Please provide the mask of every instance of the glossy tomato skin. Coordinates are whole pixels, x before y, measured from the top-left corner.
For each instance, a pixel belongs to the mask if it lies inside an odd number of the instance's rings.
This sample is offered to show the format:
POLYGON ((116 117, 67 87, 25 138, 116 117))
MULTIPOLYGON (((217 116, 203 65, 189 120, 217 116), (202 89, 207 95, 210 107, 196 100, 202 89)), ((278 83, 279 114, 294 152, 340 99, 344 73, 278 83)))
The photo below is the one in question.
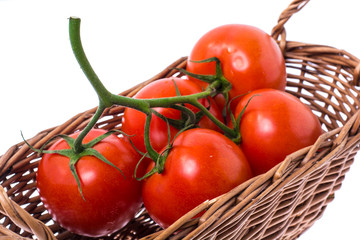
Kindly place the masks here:
MULTIPOLYGON (((133 98, 142 99, 172 97, 177 96, 174 80, 182 96, 198 93, 202 91, 202 88, 191 80, 179 78, 164 78, 151 83, 146 86, 137 93, 133 98)), ((144 141, 144 129, 146 117, 146 114, 131 108, 126 108, 122 120, 122 131, 127 134, 131 135, 131 139, 137 149, 143 152, 146 152, 144 141)), ((157 151, 159 151, 168 144, 168 128, 166 122, 158 117, 153 115, 150 127, 150 140, 153 148, 157 151)), ((208 108, 210 100, 210 112, 221 121, 223 122, 221 112, 215 102, 211 99, 199 99, 198 101, 208 108)), ((180 111, 169 108, 153 108, 158 112, 166 117, 173 119, 180 119, 181 115, 180 111)), ((220 131, 218 127, 207 117, 203 117, 199 123, 199 127, 212 129, 220 131)), ((170 126, 171 140, 179 130, 172 126, 170 126)), ((189 108, 194 112, 198 112, 198 109, 188 104, 184 105, 189 108)))
POLYGON ((248 159, 255 175, 261 174, 266 172, 279 163, 284 160, 286 156, 302 148, 312 145, 322 133, 321 125, 318 119, 309 108, 298 99, 290 94, 282 91, 270 89, 260 89, 249 94, 240 101, 236 109, 235 116, 238 116, 241 111, 249 100, 251 100, 245 111, 240 123, 240 132, 242 136, 242 142, 240 145, 248 159))
MULTIPOLYGON (((160 174, 155 174, 145 180, 143 187, 143 198, 144 204, 148 212, 154 221, 164 228, 166 228, 186 213, 206 200, 214 198, 227 192, 253 176, 249 165, 244 155, 239 147, 221 134, 215 131, 207 129, 191 129, 182 133, 175 139, 173 147, 166 160, 164 171, 160 174)), ((148 171, 152 166, 151 164, 148 171)))
MULTIPOLYGON (((75 179, 70 171, 69 164, 69 158, 56 154, 44 154, 39 164, 37 175, 37 185, 40 197, 46 208, 52 216, 55 221, 68 230, 77 234, 94 237, 102 236, 109 234, 118 230, 127 224, 134 216, 141 206, 142 202, 141 191, 142 183, 133 178, 133 173, 138 160, 140 159, 139 155, 125 138, 120 138, 114 135, 110 135, 93 147, 107 159, 121 169, 126 178, 116 169, 94 157, 90 156, 82 157, 75 165, 81 182, 81 186, 85 200, 81 196, 75 179)), ((83 141, 85 143, 94 138, 105 133, 105 130, 98 130, 92 129, 83 141)), ((60 149, 69 149, 68 145, 64 140, 60 140, 49 148, 49 150, 60 149)), ((74 138, 79 134, 69 135, 74 138)))
MULTIPOLYGON (((272 88, 284 91, 286 83, 286 73, 285 62, 280 49, 274 39, 262 30, 252 26, 240 24, 230 24, 218 27, 208 32, 200 38, 191 51, 187 64, 187 70, 193 73, 200 74, 215 74, 215 63, 197 63, 191 62, 207 59, 212 57, 216 57, 221 61, 223 73, 226 79, 232 84, 232 88, 229 93, 231 98, 244 95, 253 90, 263 88, 272 88)), ((204 87, 207 84, 198 80, 204 87)))

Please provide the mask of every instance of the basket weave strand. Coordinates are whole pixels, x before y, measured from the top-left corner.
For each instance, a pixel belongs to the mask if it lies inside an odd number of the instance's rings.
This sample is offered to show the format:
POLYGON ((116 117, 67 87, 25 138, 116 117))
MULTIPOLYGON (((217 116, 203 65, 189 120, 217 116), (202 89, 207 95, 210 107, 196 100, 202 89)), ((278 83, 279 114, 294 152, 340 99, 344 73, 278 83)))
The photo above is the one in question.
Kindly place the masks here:
MULTIPOLYGON (((296 239, 320 217, 339 189, 346 173, 350 168, 359 149, 360 141, 360 115, 359 111, 360 101, 359 75, 360 71, 360 60, 348 52, 324 45, 310 44, 286 40, 284 24, 307 4, 310 0, 295 0, 281 13, 277 25, 273 28, 272 37, 276 39, 284 55, 287 67, 288 77, 286 90, 307 104, 319 118, 325 132, 313 145, 300 150, 290 155, 281 163, 266 173, 251 179, 223 195, 205 202, 184 216, 166 230, 161 230, 149 217, 143 208, 125 228, 118 232, 100 239, 250 239, 296 239), (205 214, 200 218, 192 219, 196 214, 205 210, 205 214)), ((73 234, 61 228, 58 224, 54 223, 42 204, 36 192, 36 168, 40 157, 22 142, 11 147, 0 159, 0 235, 10 239, 29 239, 36 235, 39 239, 88 239, 73 234)), ((27 141, 38 149, 49 139, 58 134, 70 134, 84 128, 94 114, 96 107, 75 116, 59 126, 45 130, 27 141)), ((172 68, 185 68, 187 57, 179 59, 154 77, 120 94, 131 97, 145 85, 160 78, 174 76, 180 74, 172 68)), ((106 129, 121 129, 121 120, 124 108, 120 106, 115 106, 106 110, 96 127, 106 129)))

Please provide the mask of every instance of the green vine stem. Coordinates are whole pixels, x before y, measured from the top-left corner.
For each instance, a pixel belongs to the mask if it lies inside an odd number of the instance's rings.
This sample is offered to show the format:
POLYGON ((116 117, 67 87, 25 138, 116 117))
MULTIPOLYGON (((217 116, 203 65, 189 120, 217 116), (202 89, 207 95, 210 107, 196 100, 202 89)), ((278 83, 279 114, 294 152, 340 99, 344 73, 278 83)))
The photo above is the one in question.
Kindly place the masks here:
MULTIPOLYGON (((155 160, 158 159, 159 155, 152 147, 150 141, 149 137, 145 137, 145 144, 147 152, 147 153, 151 159, 155 160)), ((145 128, 144 126, 145 131, 144 136, 149 136, 150 134, 150 125, 152 117, 152 114, 148 114, 150 115, 147 115, 145 123, 145 128)))
POLYGON ((83 151, 84 149, 82 142, 83 140, 87 134, 93 127, 101 116, 105 109, 105 107, 102 102, 101 100, 95 113, 90 121, 86 126, 84 129, 75 140, 74 145, 74 151, 75 153, 79 153, 83 151))
MULTIPOLYGON (((153 114, 152 108, 157 107, 165 107, 163 108, 173 107, 177 108, 176 105, 188 103, 193 105, 198 108, 220 128, 223 130, 226 135, 232 139, 238 138, 239 133, 224 124, 213 116, 206 107, 205 107, 198 102, 199 99, 218 94, 222 90, 229 88, 228 82, 222 78, 214 79, 204 91, 195 94, 183 96, 177 96, 164 98, 148 99, 137 99, 114 94, 108 91, 102 83, 91 66, 86 56, 81 42, 80 33, 80 18, 70 17, 69 20, 69 34, 71 46, 75 56, 81 68, 98 95, 99 101, 99 106, 92 119, 78 137, 74 143, 75 152, 80 153, 83 149, 83 139, 100 118, 105 109, 114 105, 119 105, 136 109, 144 113, 148 116, 153 114)), ((147 150, 155 157, 150 144, 147 150)), ((221 71, 220 63, 217 61, 217 71, 221 71)), ((148 121, 152 120, 150 116, 148 121)))

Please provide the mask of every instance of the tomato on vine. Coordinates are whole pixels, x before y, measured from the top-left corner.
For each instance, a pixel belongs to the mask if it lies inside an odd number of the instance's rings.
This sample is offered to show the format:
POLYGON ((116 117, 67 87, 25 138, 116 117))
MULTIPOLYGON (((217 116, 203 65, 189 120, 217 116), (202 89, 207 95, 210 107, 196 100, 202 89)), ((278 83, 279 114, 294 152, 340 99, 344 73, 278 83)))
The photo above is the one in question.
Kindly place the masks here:
MULTIPOLYGON (((286 83, 286 75, 285 62, 281 51, 274 39, 269 35, 263 31, 255 27, 241 24, 230 24, 218 27, 208 32, 200 38, 193 48, 189 56, 187 64, 187 71, 197 74, 206 75, 211 75, 215 74, 215 62, 198 63, 193 61, 200 61, 211 58, 216 57, 220 60, 224 76, 232 85, 229 95, 230 98, 241 96, 255 89, 268 88, 272 88, 284 91, 286 83)), ((199 84, 206 87, 207 83, 197 80, 199 84)))
POLYGON ((271 89, 261 89, 252 92, 241 99, 236 108, 235 117, 238 117, 246 106, 240 121, 239 129, 241 136, 241 146, 255 174, 261 174, 268 171, 277 164, 284 160, 286 156, 302 148, 312 145, 323 132, 321 126, 320 122, 311 109, 294 96, 288 93, 282 91, 271 89))
MULTIPOLYGON (((153 82, 147 85, 138 92, 134 97, 136 99, 150 99, 171 97, 175 97, 180 93, 181 96, 186 96, 188 95, 202 92, 202 88, 191 80, 179 78, 165 78, 153 82)), ((135 109, 131 108, 126 108, 122 120, 122 131, 131 136, 131 139, 137 149, 143 152, 146 152, 144 141, 144 129, 146 118, 146 114, 135 109)), ((172 139, 179 130, 179 129, 171 125, 168 127, 167 122, 157 116, 153 116, 151 121, 150 130, 150 141, 153 148, 157 151, 159 151, 168 144, 168 141, 172 139), (168 129, 170 132, 170 139, 168 135, 168 129)), ((181 120, 182 116, 181 111, 176 109, 170 108, 155 107, 154 110, 167 118, 175 120, 181 120)), ((220 111, 215 102, 210 98, 203 98, 198 101, 204 106, 209 107, 209 111, 218 119, 222 121, 222 116, 220 111)), ((208 117, 203 116, 197 124, 202 128, 207 128, 221 131, 208 117)), ((189 104, 185 104, 185 106, 195 113, 199 112, 199 109, 189 104)))
MULTIPOLYGON (((220 133, 212 130, 196 128, 188 130, 181 133, 176 137, 165 161, 163 172, 154 174, 144 180, 143 191, 143 198, 144 204, 149 214, 155 222, 164 228, 169 226, 179 218, 204 201, 214 198, 229 191, 243 182, 249 179, 253 176, 249 165, 246 158, 241 150, 237 145, 220 133)), ((149 166, 148 171, 152 169, 154 164, 149 166)))
MULTIPOLYGON (((106 163, 94 156, 82 156, 74 165, 78 176, 79 184, 77 182, 69 166, 70 162, 70 158, 56 153, 45 153, 39 163, 37 175, 37 186, 41 200, 55 221, 68 230, 77 234, 94 237, 102 236, 113 233, 127 224, 134 216, 141 206, 142 202, 141 192, 142 182, 137 181, 133 176, 136 165, 141 157, 134 149, 127 139, 111 134, 93 146, 91 151, 95 150, 108 160, 110 164, 106 163)), ((70 149, 69 144, 64 139, 60 139, 49 148, 49 151, 65 151, 70 149)), ((84 145, 97 137, 106 133, 106 130, 93 129, 84 137, 84 145)), ((76 138, 80 132, 68 136, 71 138, 76 138)), ((138 169, 139 174, 142 174, 144 170, 138 169)))

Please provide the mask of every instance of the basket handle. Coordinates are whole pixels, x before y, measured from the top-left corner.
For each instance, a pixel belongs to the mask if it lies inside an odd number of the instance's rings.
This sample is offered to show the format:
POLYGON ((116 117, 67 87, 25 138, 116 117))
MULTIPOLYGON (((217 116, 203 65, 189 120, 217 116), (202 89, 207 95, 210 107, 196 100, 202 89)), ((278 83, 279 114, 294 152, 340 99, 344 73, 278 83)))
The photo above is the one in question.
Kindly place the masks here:
MULTIPOLYGON (((3 187, 0 184, 0 213, 8 217, 19 227, 24 230, 28 232, 36 235, 39 239, 50 240, 56 240, 55 236, 49 228, 45 224, 38 220, 34 218, 27 212, 23 209, 15 202, 9 198, 3 187)), ((4 226, 0 231, 3 235, 7 235, 9 238, 26 239, 21 237, 10 231, 8 231, 4 226)))
POLYGON ((285 52, 286 38, 286 32, 284 26, 286 22, 290 19, 292 15, 301 10, 310 0, 293 0, 289 6, 280 14, 277 25, 273 27, 271 35, 274 39, 279 41, 280 43, 279 45, 283 53, 285 52), (278 38, 281 37, 280 39, 278 38))

